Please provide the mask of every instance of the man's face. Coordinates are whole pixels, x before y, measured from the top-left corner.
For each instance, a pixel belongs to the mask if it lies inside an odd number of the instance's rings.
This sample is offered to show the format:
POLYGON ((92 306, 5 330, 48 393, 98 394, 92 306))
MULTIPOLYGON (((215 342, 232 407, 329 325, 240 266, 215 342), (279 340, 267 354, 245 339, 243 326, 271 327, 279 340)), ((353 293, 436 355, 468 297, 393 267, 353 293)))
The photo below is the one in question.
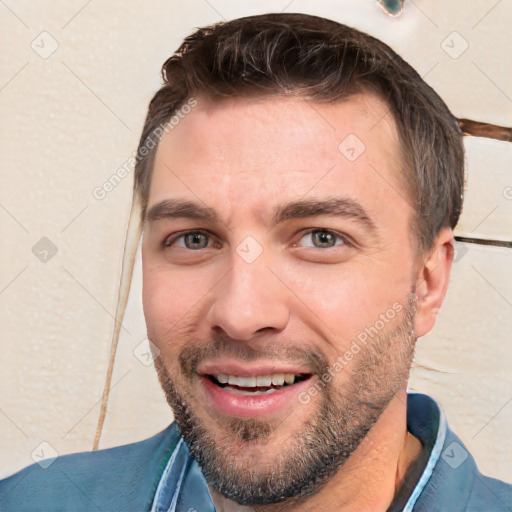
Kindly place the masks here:
POLYGON ((341 103, 329 104, 289 98, 241 99, 213 103, 203 100, 160 142, 153 171, 143 243, 143 300, 149 338, 161 352, 155 362, 161 382, 178 424, 210 485, 239 503, 266 503, 311 494, 330 477, 360 444, 399 389, 405 388, 414 348, 413 260, 410 226, 412 210, 400 178, 401 156, 395 125, 382 102, 371 95, 357 95, 341 103))

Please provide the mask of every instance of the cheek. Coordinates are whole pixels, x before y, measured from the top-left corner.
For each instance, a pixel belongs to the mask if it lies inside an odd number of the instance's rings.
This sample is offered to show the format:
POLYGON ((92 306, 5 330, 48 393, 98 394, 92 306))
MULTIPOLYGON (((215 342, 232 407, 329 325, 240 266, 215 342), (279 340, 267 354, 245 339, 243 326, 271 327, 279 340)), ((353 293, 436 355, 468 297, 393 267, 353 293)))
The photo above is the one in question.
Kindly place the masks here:
POLYGON ((409 293, 410 283, 409 279, 403 276, 404 272, 392 267, 389 263, 374 261, 373 262, 363 261, 334 267, 326 265, 289 269, 287 284, 305 306, 304 314, 311 318, 311 322, 321 328, 337 353, 344 352, 347 344, 359 334, 376 323, 382 314, 392 313, 393 318, 395 309, 404 306, 409 293))
POLYGON ((188 319, 199 305, 202 295, 202 289, 198 279, 186 272, 172 272, 162 267, 145 265, 143 269, 143 306, 149 338, 163 351, 162 345, 177 341, 180 337, 180 331, 183 330, 184 325, 189 323, 188 319))

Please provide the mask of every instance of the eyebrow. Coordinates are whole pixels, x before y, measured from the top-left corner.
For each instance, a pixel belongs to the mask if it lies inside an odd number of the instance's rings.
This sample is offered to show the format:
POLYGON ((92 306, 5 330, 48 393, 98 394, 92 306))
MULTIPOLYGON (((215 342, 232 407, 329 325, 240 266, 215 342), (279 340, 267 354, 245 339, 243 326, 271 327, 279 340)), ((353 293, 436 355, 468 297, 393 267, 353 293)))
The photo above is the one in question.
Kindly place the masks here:
POLYGON ((181 218, 187 218, 205 221, 216 222, 220 221, 219 217, 213 209, 204 206, 192 201, 177 199, 169 199, 160 202, 151 207, 145 216, 145 222, 151 222, 162 219, 181 218))
POLYGON ((289 219, 311 217, 323 215, 331 215, 350 218, 356 221, 371 231, 376 231, 376 226, 373 220, 360 203, 353 199, 349 198, 332 198, 321 200, 302 200, 291 202, 276 208, 273 214, 272 219, 274 225, 289 219))
MULTIPOLYGON (((370 231, 376 231, 376 225, 370 216, 360 203, 350 198, 329 198, 325 199, 298 200, 290 202, 275 208, 271 216, 271 221, 273 226, 287 220, 325 215, 331 215, 353 219, 370 231)), ((193 201, 178 199, 167 199, 152 206, 145 215, 145 222, 151 222, 163 219, 186 218, 214 223, 221 222, 218 214, 213 209, 193 201)))

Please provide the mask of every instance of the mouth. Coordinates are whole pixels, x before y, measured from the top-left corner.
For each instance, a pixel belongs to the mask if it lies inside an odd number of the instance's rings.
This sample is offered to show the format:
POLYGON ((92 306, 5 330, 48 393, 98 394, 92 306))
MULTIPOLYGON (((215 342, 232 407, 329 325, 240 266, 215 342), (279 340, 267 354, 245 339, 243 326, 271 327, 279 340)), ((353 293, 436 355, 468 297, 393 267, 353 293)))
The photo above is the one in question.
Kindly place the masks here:
POLYGON ((262 417, 293 412, 300 403, 298 399, 299 394, 309 388, 314 378, 314 374, 289 369, 285 372, 270 368, 264 369, 242 369, 233 368, 229 373, 214 369, 199 374, 200 394, 205 405, 212 413, 240 417, 262 417))
POLYGON ((275 374, 252 376, 240 376, 223 374, 205 375, 212 383, 228 392, 249 396, 257 396, 267 394, 271 394, 283 389, 294 385, 310 378, 312 374, 273 373, 275 374))

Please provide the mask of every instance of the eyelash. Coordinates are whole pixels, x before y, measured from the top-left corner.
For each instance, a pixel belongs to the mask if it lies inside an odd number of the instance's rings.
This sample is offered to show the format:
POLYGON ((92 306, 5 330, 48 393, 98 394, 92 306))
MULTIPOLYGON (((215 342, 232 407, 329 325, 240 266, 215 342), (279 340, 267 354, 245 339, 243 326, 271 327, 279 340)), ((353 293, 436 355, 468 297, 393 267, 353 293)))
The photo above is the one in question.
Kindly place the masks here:
POLYGON ((168 236, 164 239, 162 244, 165 248, 172 247, 179 239, 184 237, 190 234, 202 234, 207 236, 211 238, 214 238, 212 234, 205 230, 189 230, 185 231, 179 232, 168 236))
MULTIPOLYGON (((335 241, 340 241, 343 243, 334 246, 325 248, 326 249, 333 249, 340 245, 353 246, 348 237, 337 232, 326 228, 311 228, 303 232, 302 232, 300 237, 301 239, 305 236, 312 233, 316 232, 320 232, 327 233, 333 235, 337 240, 335 241)), ((293 246, 295 247, 298 245, 294 244, 293 246)), ((316 248, 314 247, 308 247, 311 248, 316 248)))
MULTIPOLYGON (((206 230, 189 230, 187 231, 179 232, 168 236, 163 240, 162 244, 164 248, 172 247, 181 238, 194 233, 206 235, 211 239, 215 236, 206 230)), ((301 233, 300 239, 309 234, 316 232, 324 232, 333 235, 337 240, 342 242, 342 245, 353 247, 354 245, 348 237, 330 229, 322 228, 311 228, 301 233)), ((334 248, 340 245, 335 245, 335 246, 325 248, 328 249, 334 248)), ((293 244, 293 247, 297 247, 297 244, 293 244)), ((314 246, 309 248, 315 248, 314 246)))

